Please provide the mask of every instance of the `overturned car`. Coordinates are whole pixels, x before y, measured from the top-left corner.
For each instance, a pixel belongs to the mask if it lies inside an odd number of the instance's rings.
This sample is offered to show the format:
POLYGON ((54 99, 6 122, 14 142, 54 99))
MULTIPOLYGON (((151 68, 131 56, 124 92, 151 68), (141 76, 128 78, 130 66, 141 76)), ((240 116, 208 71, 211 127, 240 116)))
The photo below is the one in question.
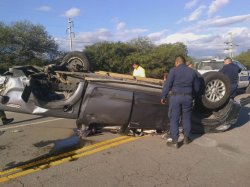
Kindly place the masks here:
MULTIPOLYGON (((125 133, 131 129, 144 129, 165 130, 169 128, 169 120, 167 115, 168 105, 161 105, 160 100, 163 81, 162 80, 147 78, 136 78, 126 75, 104 72, 88 73, 89 64, 86 58, 83 54, 74 52, 66 56, 59 68, 51 67, 42 70, 31 66, 14 67, 0 77, 0 109, 21 113, 55 117, 76 119, 76 124, 79 129, 85 128, 91 125, 114 126, 120 126, 120 132, 125 133)), ((227 77, 217 72, 209 72, 202 76, 204 86, 202 91, 194 101, 194 110, 192 116, 192 131, 200 133, 225 131, 231 127, 237 120, 240 109, 240 105, 234 101, 229 99, 230 91, 230 83, 227 77)))

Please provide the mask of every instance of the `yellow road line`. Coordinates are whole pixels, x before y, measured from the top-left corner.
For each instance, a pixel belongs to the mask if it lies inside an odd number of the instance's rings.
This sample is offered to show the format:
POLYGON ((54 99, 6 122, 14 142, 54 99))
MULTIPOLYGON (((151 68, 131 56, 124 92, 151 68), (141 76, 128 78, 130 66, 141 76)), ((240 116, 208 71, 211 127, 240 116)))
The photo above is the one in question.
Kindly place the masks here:
POLYGON ((116 138, 115 138, 104 141, 91 145, 75 150, 68 152, 60 154, 56 156, 52 156, 47 158, 36 161, 30 163, 15 167, 15 168, 10 169, 3 171, 0 172, 0 176, 5 175, 9 173, 17 172, 17 171, 25 169, 29 167, 30 167, 47 162, 49 162, 53 160, 62 158, 63 157, 67 157, 77 153, 95 148, 111 143, 125 139, 130 138, 129 136, 121 136, 116 138))
POLYGON ((60 160, 53 161, 49 163, 41 165, 37 167, 32 168, 22 171, 3 177, 0 178, 0 183, 5 182, 18 177, 24 176, 28 174, 32 173, 55 166, 59 165, 63 163, 79 159, 79 158, 93 154, 110 148, 115 147, 122 144, 139 139, 141 137, 131 137, 120 141, 111 143, 107 145, 102 146, 95 149, 91 150, 81 153, 75 155, 60 159, 60 160))

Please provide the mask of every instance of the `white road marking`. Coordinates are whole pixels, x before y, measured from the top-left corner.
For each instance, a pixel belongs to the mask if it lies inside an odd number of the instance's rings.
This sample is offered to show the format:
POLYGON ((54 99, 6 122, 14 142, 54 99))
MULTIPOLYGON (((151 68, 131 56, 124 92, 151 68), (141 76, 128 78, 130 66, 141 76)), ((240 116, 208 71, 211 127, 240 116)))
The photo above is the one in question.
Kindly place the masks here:
POLYGON ((0 128, 0 130, 6 130, 16 128, 27 126, 38 124, 50 122, 56 121, 64 119, 65 118, 57 118, 55 119, 54 119, 42 121, 30 123, 21 125, 11 126, 3 128, 0 128))

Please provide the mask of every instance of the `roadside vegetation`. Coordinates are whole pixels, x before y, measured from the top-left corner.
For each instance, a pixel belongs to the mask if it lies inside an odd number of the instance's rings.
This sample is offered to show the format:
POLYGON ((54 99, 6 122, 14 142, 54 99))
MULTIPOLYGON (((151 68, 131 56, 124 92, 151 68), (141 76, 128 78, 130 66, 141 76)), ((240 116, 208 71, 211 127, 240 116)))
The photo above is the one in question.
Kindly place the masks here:
POLYGON ((3 23, 0 23, 0 71, 2 72, 6 70, 10 67, 16 65, 35 65, 42 66, 47 63, 49 63, 55 60, 59 53, 58 46, 52 37, 47 32, 43 26, 39 25, 35 25, 29 22, 26 21, 22 22, 16 22, 10 25, 7 25, 3 23))
POLYGON ((240 53, 239 55, 234 58, 239 61, 247 67, 250 68, 250 48, 248 51, 240 53))
POLYGON ((174 65, 173 63, 176 55, 180 54, 187 57, 188 52, 186 46, 181 43, 169 44, 159 45, 157 46, 151 43, 151 41, 146 38, 139 38, 130 41, 126 43, 118 42, 107 42, 97 43, 86 47, 84 51, 90 62, 92 66, 92 70, 99 70, 108 71, 127 74, 132 72, 132 64, 136 62, 140 63, 146 70, 147 77, 162 78, 164 72, 168 72, 170 68, 174 65))
MULTIPOLYGON (((147 77, 162 78, 163 72, 168 72, 173 65, 174 59, 176 55, 181 54, 189 59, 187 47, 182 43, 155 45, 147 38, 138 38, 127 42, 100 42, 85 47, 84 52, 90 62, 92 71, 109 71, 127 74, 131 73, 132 69, 132 64, 135 62, 139 62, 147 71, 147 77)), ((21 22, 16 22, 9 25, 0 22, 0 73, 2 73, 12 66, 21 65, 32 65, 43 66, 52 63, 60 62, 61 57, 66 53, 59 50, 59 47, 53 38, 42 25, 36 25, 26 21, 21 22)), ((250 65, 250 51, 242 53, 235 58, 249 67, 250 65)))

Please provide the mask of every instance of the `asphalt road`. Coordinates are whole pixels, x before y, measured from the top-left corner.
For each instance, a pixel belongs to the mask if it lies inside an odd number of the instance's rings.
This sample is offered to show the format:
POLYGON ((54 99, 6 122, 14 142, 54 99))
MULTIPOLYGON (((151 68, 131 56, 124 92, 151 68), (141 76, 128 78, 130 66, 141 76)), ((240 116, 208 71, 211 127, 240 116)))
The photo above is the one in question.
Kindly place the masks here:
POLYGON ((242 109, 239 119, 235 127, 225 133, 207 134, 200 136, 196 136, 194 141, 188 145, 184 145, 178 150, 167 147, 165 140, 161 139, 161 136, 151 135, 139 138, 120 136, 114 132, 104 132, 96 136, 90 137, 84 140, 80 140, 74 135, 73 131, 75 127, 74 120, 54 118, 43 118, 38 116, 34 116, 12 113, 7 113, 8 117, 15 116, 15 122, 8 126, 1 126, 0 129, 5 132, 0 136, 0 167, 2 171, 0 174, 0 186, 9 186, 13 187, 18 186, 76 186, 125 186, 189 186, 193 187, 198 186, 246 186, 250 186, 250 113, 250 104, 242 109))

